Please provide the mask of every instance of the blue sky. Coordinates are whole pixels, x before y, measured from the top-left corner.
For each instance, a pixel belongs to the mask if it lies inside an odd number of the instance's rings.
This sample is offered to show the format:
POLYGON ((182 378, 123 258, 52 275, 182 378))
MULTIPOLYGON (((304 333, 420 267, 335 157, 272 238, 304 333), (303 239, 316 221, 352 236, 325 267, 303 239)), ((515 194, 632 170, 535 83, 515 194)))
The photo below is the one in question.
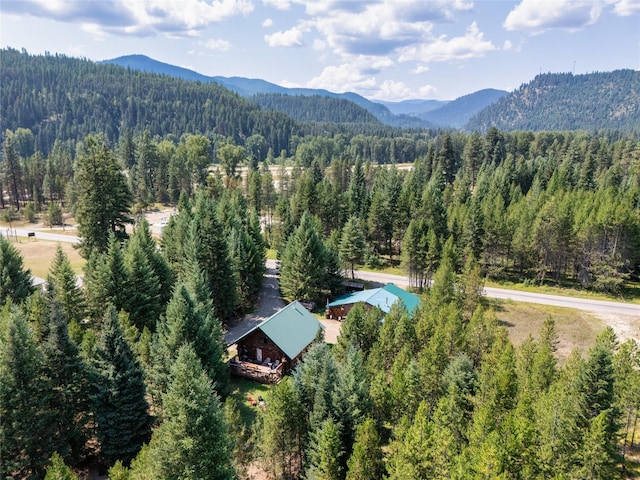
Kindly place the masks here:
POLYGON ((1 0, 0 5, 0 45, 38 54, 48 52, 100 61, 130 54, 143 54, 160 61, 189 68, 206 75, 238 76, 263 79, 283 86, 321 88, 336 92, 353 91, 371 99, 395 101, 415 98, 449 100, 487 87, 511 91, 540 73, 561 72, 587 73, 625 68, 640 69, 640 0, 378 0, 75 0, 1 0))

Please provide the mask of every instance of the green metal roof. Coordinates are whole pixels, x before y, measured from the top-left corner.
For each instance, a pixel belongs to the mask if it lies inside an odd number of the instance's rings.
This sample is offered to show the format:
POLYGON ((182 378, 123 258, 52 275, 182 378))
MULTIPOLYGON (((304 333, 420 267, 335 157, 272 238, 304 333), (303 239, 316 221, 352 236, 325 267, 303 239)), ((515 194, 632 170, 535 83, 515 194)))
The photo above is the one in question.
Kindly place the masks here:
POLYGON ((404 290, 391 283, 387 283, 384 287, 356 292, 344 295, 329 303, 326 307, 331 307, 363 302, 381 308, 385 313, 389 312, 391 305, 399 299, 404 305, 409 313, 412 313, 415 308, 419 305, 420 301, 419 297, 404 290))
POLYGON ((319 328, 326 328, 318 320, 297 301, 294 301, 243 335, 239 340, 259 329, 267 336, 291 359, 296 358, 314 339, 319 328))

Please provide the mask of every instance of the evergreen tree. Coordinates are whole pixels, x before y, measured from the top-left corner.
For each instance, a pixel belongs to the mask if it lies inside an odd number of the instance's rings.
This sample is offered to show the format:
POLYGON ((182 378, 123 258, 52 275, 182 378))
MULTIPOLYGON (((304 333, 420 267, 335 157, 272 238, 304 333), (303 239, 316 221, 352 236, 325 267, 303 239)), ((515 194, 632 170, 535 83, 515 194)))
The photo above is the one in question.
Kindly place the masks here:
MULTIPOLYGON (((231 459, 231 444, 219 397, 216 395, 212 381, 204 370, 196 353, 189 344, 180 347, 175 361, 172 366, 168 390, 163 399, 163 421, 153 435, 147 454, 152 461, 151 468, 157 479, 194 479, 231 480, 236 478, 231 459)), ((136 472, 134 468, 133 473, 135 478, 136 472)))
POLYGON ((152 237, 150 227, 145 218, 136 225, 132 235, 127 244, 127 253, 131 250, 139 250, 148 261, 153 272, 157 278, 159 285, 159 304, 162 306, 166 305, 171 296, 171 292, 173 283, 173 273, 166 258, 158 248, 156 240, 152 237))
POLYGON ((88 309, 92 317, 97 320, 101 319, 105 312, 105 306, 111 304, 117 312, 128 307, 129 301, 129 288, 128 277, 124 261, 124 256, 118 239, 112 234, 109 238, 108 250, 104 253, 93 251, 85 267, 85 291, 88 309))
POLYGON ((106 466, 111 466, 119 459, 127 465, 135 456, 143 444, 149 440, 151 430, 152 418, 148 413, 149 406, 146 400, 146 389, 143 377, 143 372, 131 348, 124 338, 115 309, 111 306, 106 311, 94 353, 93 364, 95 378, 93 382, 94 388, 92 398, 95 415, 97 437, 100 443, 100 456, 106 466))
POLYGON ((124 264, 127 276, 127 284, 128 294, 124 308, 129 313, 131 322, 141 331, 146 327, 151 331, 155 331, 155 326, 164 306, 160 301, 161 285, 152 265, 142 244, 132 238, 126 248, 124 259, 124 264))
POLYGON ((339 249, 339 256, 342 263, 350 269, 351 273, 351 278, 355 278, 354 270, 355 264, 362 262, 366 247, 363 231, 358 217, 351 216, 344 226, 342 232, 339 249))
POLYGON ((79 224, 78 229, 78 234, 82 239, 79 247, 82 254, 85 258, 89 258, 94 249, 100 252, 105 252, 108 247, 110 234, 113 233, 118 241, 124 241, 127 237, 125 226, 134 222, 128 213, 132 202, 132 197, 124 176, 121 172, 119 164, 113 152, 108 149, 104 139, 94 136, 87 136, 84 148, 76 159, 74 183, 78 197, 75 206, 75 217, 79 224))
POLYGON ((302 463, 302 457, 307 428, 305 419, 307 412, 302 402, 299 391, 294 387, 290 378, 286 377, 271 390, 266 398, 267 408, 263 415, 259 434, 261 457, 266 471, 274 478, 280 478, 291 480, 298 477, 302 463))
POLYGON ((45 465, 53 452, 53 448, 49 440, 54 437, 56 425, 56 412, 49 409, 51 390, 51 385, 45 375, 42 354, 37 347, 33 334, 24 316, 19 311, 6 308, 0 314, 0 407, 0 471, 3 477, 43 477, 45 465))
POLYGON ((45 476, 43 480, 78 480, 79 477, 66 465, 63 458, 56 452, 54 452, 51 458, 51 465, 47 467, 45 476))
POLYGON ((23 269, 23 260, 16 248, 6 239, 0 234, 0 301, 3 305, 9 297, 18 303, 26 299, 35 289, 32 284, 30 270, 23 269))
POLYGON ((70 323, 74 322, 79 324, 84 318, 85 314, 85 300, 81 289, 77 284, 77 278, 66 255, 59 244, 56 249, 56 253, 51 265, 47 278, 47 289, 50 296, 58 305, 66 321, 70 323))
POLYGON ((338 357, 345 358, 350 347, 361 351, 366 358, 377 339, 384 314, 378 307, 370 308, 360 301, 350 310, 341 326, 336 347, 338 357))
POLYGON ((318 300, 320 290, 325 286, 326 274, 326 254, 324 245, 313 223, 309 212, 304 212, 299 225, 288 240, 282 259, 282 263, 280 275, 280 286, 284 296, 291 299, 309 298, 318 300))
POLYGON ((174 291, 173 296, 167 307, 165 317, 161 319, 158 325, 156 336, 151 348, 152 366, 150 374, 153 387, 152 391, 155 399, 159 401, 162 393, 167 391, 171 367, 181 346, 187 344, 191 344, 211 380, 220 384, 216 386, 219 393, 225 394, 228 382, 228 373, 222 358, 223 352, 223 345, 220 327, 214 329, 213 318, 204 311, 194 300, 194 296, 184 284, 179 284, 174 291))
POLYGON ((349 458, 346 480, 366 480, 382 478, 383 468, 384 468, 380 437, 375 427, 375 423, 371 418, 367 418, 358 427, 353 448, 353 452, 349 458))
POLYGON ((332 419, 328 418, 322 425, 315 435, 316 437, 310 456, 310 463, 306 477, 308 480, 339 480, 343 477, 340 458, 343 454, 338 429, 332 419))
POLYGON ((222 226, 216 214, 216 210, 213 200, 202 191, 198 191, 187 247, 186 257, 197 261, 200 266, 206 274, 214 307, 219 318, 223 321, 230 319, 238 306, 238 300, 235 279, 233 273, 227 240, 224 235, 222 226))
POLYGON ((54 302, 48 321, 47 334, 41 345, 44 372, 51 386, 49 409, 55 413, 56 421, 55 433, 46 441, 61 455, 75 465, 80 461, 85 453, 86 443, 88 436, 87 425, 91 417, 91 407, 89 403, 89 392, 88 371, 76 345, 69 337, 66 320, 57 306, 54 302))

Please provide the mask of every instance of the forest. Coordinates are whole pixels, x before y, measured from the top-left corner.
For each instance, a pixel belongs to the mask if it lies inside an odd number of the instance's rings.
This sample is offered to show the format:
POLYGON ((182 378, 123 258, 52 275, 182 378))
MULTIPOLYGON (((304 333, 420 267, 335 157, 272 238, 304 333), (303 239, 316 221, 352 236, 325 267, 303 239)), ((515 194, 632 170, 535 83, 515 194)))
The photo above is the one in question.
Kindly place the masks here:
MULTIPOLYGON (((481 293, 485 280, 556 286, 633 298, 640 275, 640 141, 622 133, 502 131, 494 127, 484 133, 392 130, 370 124, 358 131, 329 123, 297 123, 283 115, 261 110, 222 89, 185 119, 211 113, 202 124, 170 124, 180 113, 178 101, 150 96, 148 105, 124 123, 101 122, 108 110, 120 121, 126 96, 89 94, 95 84, 127 85, 133 92, 167 90, 172 80, 83 61, 43 56, 24 74, 48 87, 2 95, 3 127, 0 181, 2 221, 43 221, 54 227, 73 217, 85 262, 82 285, 64 252, 59 248, 42 290, 36 289, 13 242, 0 237, 0 472, 10 478, 84 478, 91 467, 110 479, 245 479, 257 468, 270 479, 345 479, 516 478, 616 479, 637 475, 637 430, 640 407, 640 348, 636 340, 621 342, 606 328, 584 354, 577 351, 560 364, 555 354, 559 339, 551 316, 538 334, 515 346, 481 293), (322 305, 336 294, 355 266, 403 268, 422 302, 410 315, 397 304, 385 318, 380 310, 356 306, 343 323, 336 345, 318 337, 291 375, 265 393, 264 404, 247 417, 245 399, 237 393, 237 380, 229 377, 224 331, 233 321, 253 309, 263 279, 267 252, 281 260, 280 287, 284 299, 309 298, 322 305), (154 236, 142 215, 159 204, 176 207, 160 239, 154 236), (63 83, 60 65, 66 65, 69 84, 63 83), (32 102, 29 109, 12 109, 22 101, 32 102), (39 113, 23 119, 16 114, 29 111, 39 113), (215 123, 226 117, 228 130, 215 123)), ((180 95, 201 95, 205 86, 180 80, 180 95)), ((20 60, 21 53, 2 50, 3 80, 5 59, 20 60)))

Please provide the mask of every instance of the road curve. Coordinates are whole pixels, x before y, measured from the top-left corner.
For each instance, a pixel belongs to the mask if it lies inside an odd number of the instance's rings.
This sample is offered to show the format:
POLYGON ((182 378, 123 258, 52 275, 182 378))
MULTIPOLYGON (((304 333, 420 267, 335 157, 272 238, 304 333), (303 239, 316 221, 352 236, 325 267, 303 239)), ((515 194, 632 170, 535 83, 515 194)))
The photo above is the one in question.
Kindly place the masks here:
MULTIPOLYGON (((565 296, 561 296, 486 287, 483 292, 487 297, 501 299, 507 299, 515 301, 542 304, 576 309, 601 314, 614 314, 634 316, 640 317, 640 305, 616 302, 577 298, 565 296)), ((400 286, 408 286, 409 282, 407 277, 382 273, 363 271, 355 271, 356 277, 365 280, 385 284, 390 282, 400 286)))

